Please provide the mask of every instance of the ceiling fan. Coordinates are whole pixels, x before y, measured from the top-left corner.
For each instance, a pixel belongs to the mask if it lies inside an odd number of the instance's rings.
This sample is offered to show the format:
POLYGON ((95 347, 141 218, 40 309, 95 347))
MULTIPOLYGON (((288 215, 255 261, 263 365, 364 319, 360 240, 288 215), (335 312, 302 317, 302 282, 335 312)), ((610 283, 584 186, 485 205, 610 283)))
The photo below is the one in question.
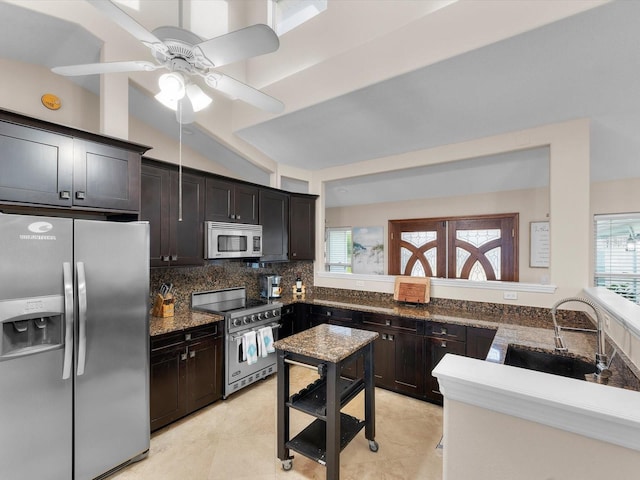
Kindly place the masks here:
POLYGON ((194 119, 194 113, 207 106, 212 100, 201 88, 189 79, 193 76, 202 78, 206 85, 229 96, 271 113, 281 113, 285 107, 282 102, 252 87, 229 76, 216 71, 215 68, 252 57, 276 51, 279 46, 279 38, 268 25, 258 24, 228 33, 206 41, 194 33, 179 27, 165 26, 149 31, 109 0, 86 0, 150 49, 156 63, 145 61, 129 61, 60 66, 52 68, 53 73, 68 76, 76 76, 109 73, 141 71, 153 71, 164 68, 170 71, 159 78, 160 93, 156 94, 156 99, 176 112, 178 122, 182 124, 191 123, 194 119))

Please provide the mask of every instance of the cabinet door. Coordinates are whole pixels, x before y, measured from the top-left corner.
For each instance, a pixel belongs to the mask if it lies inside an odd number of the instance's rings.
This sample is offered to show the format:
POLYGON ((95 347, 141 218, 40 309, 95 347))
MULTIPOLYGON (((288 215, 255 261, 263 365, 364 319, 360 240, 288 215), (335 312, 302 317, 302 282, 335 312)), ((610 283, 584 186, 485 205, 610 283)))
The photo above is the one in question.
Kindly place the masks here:
POLYGON ((234 221, 241 223, 254 224, 259 224, 259 188, 241 184, 237 184, 234 189, 234 205, 232 217, 234 221))
POLYGON ((187 173, 182 174, 182 214, 180 218, 179 203, 179 188, 180 182, 178 172, 171 172, 170 233, 171 244, 169 262, 171 266, 202 265, 204 261, 204 199, 205 181, 204 177, 187 173))
POLYGON ((394 362, 395 369, 394 376, 395 390, 399 392, 409 394, 415 396, 422 396, 424 391, 424 384, 423 337, 416 335, 403 334, 391 334, 391 340, 394 345, 394 362))
POLYGON ((288 257, 289 204, 289 196, 288 194, 270 190, 261 190, 259 196, 260 223, 263 228, 263 240, 262 245, 264 251, 260 261, 286 261, 288 257))
POLYGON ((374 377, 376 386, 394 390, 395 385, 394 376, 395 346, 388 333, 380 332, 380 336, 374 341, 374 377))
POLYGON ((73 205, 77 206, 139 212, 140 207, 140 154, 131 151, 89 141, 74 139, 73 205))
POLYGON ((72 203, 73 146, 73 138, 7 122, 0 122, 0 201, 71 207, 72 203))
POLYGON ((290 219, 289 240, 290 246, 289 250, 290 254, 290 260, 315 260, 315 197, 292 195, 290 199, 290 219))
POLYGON ((469 357, 485 360, 490 350, 491 345, 497 330, 473 327, 467 327, 466 355, 469 357))
POLYGON ((169 236, 170 227, 169 208, 171 184, 170 179, 170 173, 169 169, 148 165, 142 165, 141 172, 141 195, 140 220, 148 221, 150 226, 150 266, 168 266, 170 243, 169 236))
POLYGON ((279 339, 286 338, 294 333, 294 325, 296 321, 296 310, 294 305, 285 305, 281 311, 281 327, 279 330, 278 335, 279 339))
POLYGON ((435 338, 425 338, 425 348, 427 357, 426 366, 427 371, 425 372, 426 382, 426 397, 430 400, 441 404, 443 398, 439 390, 439 385, 436 377, 432 376, 431 372, 444 356, 445 354, 450 353, 461 355, 465 355, 466 347, 464 342, 435 338))
POLYGON ((188 344, 187 377, 187 411, 191 412, 215 401, 222 397, 222 355, 223 339, 210 337, 199 341, 188 344))
POLYGON ((232 221, 233 207, 233 201, 234 183, 212 178, 206 178, 205 211, 205 221, 211 221, 228 222, 232 221))
POLYGON ((150 408, 151 432, 187 415, 186 379, 186 346, 182 344, 150 353, 150 408))

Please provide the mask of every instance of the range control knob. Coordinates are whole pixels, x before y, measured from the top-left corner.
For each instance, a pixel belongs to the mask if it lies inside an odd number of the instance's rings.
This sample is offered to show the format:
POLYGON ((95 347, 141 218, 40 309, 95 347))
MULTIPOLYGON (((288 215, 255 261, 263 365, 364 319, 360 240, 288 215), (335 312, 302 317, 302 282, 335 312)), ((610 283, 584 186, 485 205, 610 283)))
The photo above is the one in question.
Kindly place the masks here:
POLYGON ((251 319, 250 320, 251 322, 255 322, 256 321, 256 317, 255 315, 251 315, 251 319))
POLYGON ((235 326, 239 326, 242 325, 242 320, 239 318, 235 318, 233 321, 233 325, 235 326))
POLYGON ((265 319, 269 318, 271 316, 271 312, 269 311, 265 311, 264 315, 265 319))
POLYGON ((262 313, 258 313, 257 316, 257 321, 263 320, 262 319, 262 313))
POLYGON ((251 320, 249 317, 245 316, 244 318, 243 316, 243 323, 245 324, 249 324, 251 320))
POLYGON ((280 314, 279 310, 275 309, 272 312, 272 314, 274 317, 279 315, 280 314))

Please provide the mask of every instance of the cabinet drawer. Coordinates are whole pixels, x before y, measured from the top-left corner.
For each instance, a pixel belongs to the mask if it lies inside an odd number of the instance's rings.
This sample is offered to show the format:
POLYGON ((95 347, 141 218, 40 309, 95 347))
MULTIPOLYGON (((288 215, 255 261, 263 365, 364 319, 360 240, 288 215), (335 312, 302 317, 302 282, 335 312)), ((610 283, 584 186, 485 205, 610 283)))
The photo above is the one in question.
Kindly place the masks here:
POLYGON ((425 335, 427 336, 462 341, 466 341, 466 326, 462 325, 458 325, 435 322, 427 322, 425 326, 425 335))
POLYGON ((223 328, 222 329, 223 322, 221 321, 193 328, 188 330, 184 332, 184 340, 189 341, 194 340, 221 335, 223 328))
POLYGON ((293 304, 289 305, 282 306, 281 313, 282 316, 287 315, 294 314, 295 308, 293 304))
POLYGON ((151 340, 151 350, 153 352, 164 349, 171 348, 186 342, 210 337, 221 336, 223 332, 222 329, 222 322, 214 322, 216 323, 209 324, 199 327, 192 328, 187 330, 174 332, 169 333, 152 337, 151 340))
POLYGON ((422 327, 424 323, 422 320, 378 314, 362 313, 362 323, 366 328, 366 326, 378 328, 383 327, 388 330, 388 329, 410 333, 416 333, 421 334, 422 327))
POLYGON ((151 338, 151 351, 154 352, 165 349, 176 347, 184 342, 184 332, 173 332, 152 337, 151 338))
POLYGON ((309 311, 310 315, 324 316, 336 319, 347 320, 353 319, 354 311, 342 309, 325 307, 323 306, 311 305, 309 311))

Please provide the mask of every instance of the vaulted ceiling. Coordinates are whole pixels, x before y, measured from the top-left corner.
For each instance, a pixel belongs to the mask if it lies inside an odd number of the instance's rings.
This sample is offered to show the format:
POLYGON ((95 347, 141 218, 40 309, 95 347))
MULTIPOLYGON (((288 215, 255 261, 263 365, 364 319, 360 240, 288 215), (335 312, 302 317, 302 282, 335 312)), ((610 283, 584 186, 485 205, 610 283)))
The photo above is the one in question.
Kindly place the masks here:
MULTIPOLYGON (((285 112, 275 116, 223 98, 217 99, 225 109, 214 106, 199 115, 182 141, 245 179, 268 184, 271 171, 313 171, 586 116, 592 119, 592 179, 601 180, 640 175, 634 153, 640 150, 640 97, 636 81, 640 74, 640 2, 566 1, 384 1, 330 1, 328 9, 307 24, 282 36, 280 51, 228 67, 227 72, 284 101, 285 112)), ((150 60, 149 51, 83 1, 10 1, 0 2, 0 57, 49 66, 99 62, 101 45, 108 43, 128 59, 150 60)), ((453 172, 428 168, 336 181, 327 192, 327 206, 399 200, 418 195, 428 181, 441 185, 443 175, 486 174, 495 181, 485 188, 498 189, 530 179, 530 186, 539 186, 548 174, 544 150, 486 159, 481 163, 458 164, 453 172)), ((146 72, 131 75, 129 98, 130 112, 169 136, 178 135, 173 113, 162 108, 152 97, 157 75, 146 72)), ((122 8, 150 30, 162 24, 177 24, 179 1, 127 1, 122 8)), ((234 29, 267 20, 261 9, 264 0, 227 3, 230 20, 227 25, 211 24, 209 36, 225 33, 214 29, 234 29)), ((82 84, 98 93, 97 78, 79 77, 82 84)), ((188 11, 194 12, 202 2, 191 1, 188 11)))

